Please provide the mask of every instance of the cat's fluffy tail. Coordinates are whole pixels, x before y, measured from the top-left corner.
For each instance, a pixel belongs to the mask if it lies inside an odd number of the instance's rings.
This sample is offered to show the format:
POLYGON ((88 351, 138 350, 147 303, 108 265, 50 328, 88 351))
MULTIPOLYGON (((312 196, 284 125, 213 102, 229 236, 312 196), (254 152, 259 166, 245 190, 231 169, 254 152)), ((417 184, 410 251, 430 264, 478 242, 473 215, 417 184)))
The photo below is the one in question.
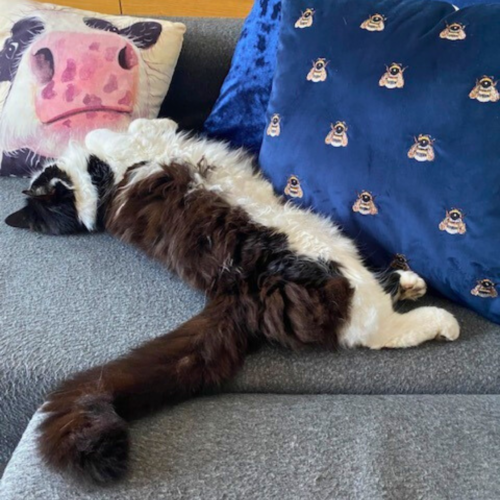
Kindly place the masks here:
POLYGON ((141 346, 125 356, 109 363, 78 374, 65 382, 49 397, 42 410, 48 414, 40 426, 39 449, 46 462, 57 469, 66 470, 100 483, 110 482, 121 477, 127 469, 128 447, 128 430, 127 421, 167 404, 173 404, 200 392, 205 388, 213 387, 233 376, 241 366, 248 347, 248 336, 241 304, 233 297, 212 301, 202 312, 173 331, 141 346))

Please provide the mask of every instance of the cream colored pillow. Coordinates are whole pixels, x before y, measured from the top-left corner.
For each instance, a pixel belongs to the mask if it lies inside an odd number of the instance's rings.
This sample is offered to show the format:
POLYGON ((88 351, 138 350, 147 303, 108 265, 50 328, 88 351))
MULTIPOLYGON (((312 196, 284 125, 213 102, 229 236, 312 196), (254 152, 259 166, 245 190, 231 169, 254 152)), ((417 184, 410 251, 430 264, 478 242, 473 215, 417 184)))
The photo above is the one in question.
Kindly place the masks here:
POLYGON ((1 154, 0 175, 29 175, 39 168, 44 158, 58 157, 71 141, 81 142, 89 131, 98 128, 126 130, 130 122, 138 117, 155 118, 169 87, 182 45, 185 28, 183 24, 161 20, 105 15, 42 3, 25 1, 0 0, 0 150, 1 154))

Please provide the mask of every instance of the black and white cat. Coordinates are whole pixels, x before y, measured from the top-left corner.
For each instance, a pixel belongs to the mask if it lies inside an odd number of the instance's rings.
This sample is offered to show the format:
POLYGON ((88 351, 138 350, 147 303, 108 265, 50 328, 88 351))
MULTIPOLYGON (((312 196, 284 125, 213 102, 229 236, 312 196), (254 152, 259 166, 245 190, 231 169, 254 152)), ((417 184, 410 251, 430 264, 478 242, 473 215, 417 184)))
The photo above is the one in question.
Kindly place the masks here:
POLYGON ((103 483, 120 477, 126 470, 128 448, 127 421, 165 404, 173 404, 215 386, 237 373, 249 351, 264 342, 275 342, 295 349, 309 344, 327 348, 364 346, 373 349, 410 347, 435 338, 457 340, 460 326, 450 312, 434 307, 420 307, 404 314, 394 311, 395 300, 420 298, 427 290, 424 281, 412 271, 396 270, 388 281, 396 287, 389 291, 364 264, 354 244, 330 220, 285 202, 259 173, 252 158, 243 152, 229 149, 227 145, 178 132, 176 124, 170 120, 136 120, 125 134, 102 130, 89 133, 85 149, 70 148, 62 158, 49 164, 32 181, 26 207, 7 218, 7 224, 55 235, 106 230, 122 240, 134 244, 207 294, 208 304, 201 313, 177 329, 142 346, 122 358, 75 375, 49 396, 43 408, 48 415, 41 426, 40 450, 48 463, 103 483))

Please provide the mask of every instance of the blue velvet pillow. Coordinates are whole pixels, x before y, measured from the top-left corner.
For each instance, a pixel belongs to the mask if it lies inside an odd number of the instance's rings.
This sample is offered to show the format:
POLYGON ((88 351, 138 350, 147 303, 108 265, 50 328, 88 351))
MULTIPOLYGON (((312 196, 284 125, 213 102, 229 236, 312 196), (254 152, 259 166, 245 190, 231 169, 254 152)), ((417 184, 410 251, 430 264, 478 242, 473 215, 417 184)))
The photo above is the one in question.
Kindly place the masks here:
POLYGON ((243 146, 257 153, 261 145, 267 110, 276 63, 276 57, 281 9, 281 0, 256 0, 253 8, 245 22, 241 36, 234 53, 231 69, 222 87, 220 95, 204 127, 208 136, 230 141, 234 146, 243 146))
MULTIPOLYGON (((256 0, 253 9, 245 22, 241 37, 236 48, 231 69, 221 90, 221 94, 205 124, 205 131, 209 136, 229 141, 236 146, 243 146, 255 152, 260 150, 266 118, 266 111, 271 91, 276 64, 277 45, 281 15, 281 0, 256 0)), ((488 0, 456 0, 452 3, 461 8, 472 4, 483 3, 488 0)), ((491 4, 500 0, 489 0, 491 4)))
POLYGON ((332 216, 359 244, 362 251, 376 266, 410 266, 442 294, 470 307, 500 324, 500 83, 500 5, 479 5, 456 11, 449 3, 423 0, 316 0, 312 25, 301 30, 296 24, 311 3, 304 0, 284 3, 277 67, 268 114, 268 125, 260 156, 261 165, 279 191, 291 200, 332 216))

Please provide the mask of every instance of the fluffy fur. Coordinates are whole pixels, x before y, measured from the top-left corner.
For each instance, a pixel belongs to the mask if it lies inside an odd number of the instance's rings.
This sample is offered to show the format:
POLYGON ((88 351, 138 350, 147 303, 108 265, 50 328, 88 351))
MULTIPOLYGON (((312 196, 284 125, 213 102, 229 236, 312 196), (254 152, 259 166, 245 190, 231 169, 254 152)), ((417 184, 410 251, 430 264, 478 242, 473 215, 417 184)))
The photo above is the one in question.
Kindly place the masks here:
MULTIPOLYGON (((105 483, 124 474, 128 450, 127 421, 167 404, 174 404, 223 382, 235 374, 249 351, 267 341, 297 349, 312 344, 326 348, 364 346, 372 349, 409 347, 440 337, 453 341, 459 336, 459 324, 449 312, 433 307, 421 307, 403 315, 394 311, 393 302, 400 299, 415 299, 425 293, 425 282, 413 272, 396 270, 384 285, 364 265, 353 242, 344 236, 332 221, 286 203, 274 194, 272 187, 259 173, 251 157, 240 151, 230 150, 226 145, 178 133, 176 124, 169 120, 136 120, 124 134, 101 130, 88 134, 85 151, 73 151, 57 163, 72 180, 63 187, 74 194, 78 226, 90 232, 104 227, 113 235, 144 250, 207 295, 208 304, 200 314, 177 329, 142 346, 122 358, 74 376, 49 397, 43 408, 47 416, 40 429, 40 450, 47 463, 105 483), (88 206, 76 192, 91 189, 88 206), (72 178, 71 162, 78 166, 72 178)), ((23 213, 22 225, 37 229, 30 221, 34 200, 30 199, 23 213)), ((45 182, 50 185, 58 175, 54 165, 45 182)), ((36 202, 51 204, 50 196, 36 202)))

